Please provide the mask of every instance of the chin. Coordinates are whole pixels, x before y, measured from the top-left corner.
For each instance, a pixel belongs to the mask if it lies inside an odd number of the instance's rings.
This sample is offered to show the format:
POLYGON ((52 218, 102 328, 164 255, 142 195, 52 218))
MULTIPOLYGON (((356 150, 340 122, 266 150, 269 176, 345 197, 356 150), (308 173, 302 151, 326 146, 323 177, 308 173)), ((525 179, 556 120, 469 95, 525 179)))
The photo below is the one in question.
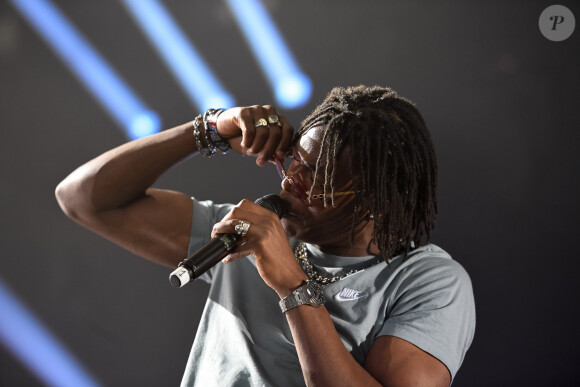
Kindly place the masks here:
POLYGON ((308 243, 312 243, 316 244, 317 238, 312 234, 311 229, 306 227, 301 223, 299 219, 295 218, 282 218, 281 221, 282 225, 285 230, 287 236, 295 239, 299 241, 308 243))
POLYGON ((281 220, 282 225, 286 232, 287 236, 300 240, 309 232, 310 228, 308 225, 310 222, 310 215, 308 212, 308 207, 297 197, 293 194, 283 190, 282 191, 279 196, 288 204, 288 212, 281 220))
POLYGON ((297 229, 296 224, 292 220, 285 217, 281 219, 281 223, 285 231, 287 236, 295 238, 297 233, 297 229))

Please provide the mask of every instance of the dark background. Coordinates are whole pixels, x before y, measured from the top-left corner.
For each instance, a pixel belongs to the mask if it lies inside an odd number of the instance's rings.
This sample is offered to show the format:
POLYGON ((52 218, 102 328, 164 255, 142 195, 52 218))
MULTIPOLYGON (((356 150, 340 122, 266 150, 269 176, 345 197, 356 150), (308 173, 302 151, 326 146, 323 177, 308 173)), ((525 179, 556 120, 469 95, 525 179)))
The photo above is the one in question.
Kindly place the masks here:
MULTIPOLYGON (((580 321, 577 240, 579 211, 580 79, 580 30, 563 42, 551 42, 539 32, 538 19, 542 10, 553 3, 542 1, 499 2, 451 1, 269 1, 264 2, 301 66, 313 81, 313 97, 303 109, 279 111, 296 125, 336 85, 378 84, 392 87, 418 104, 432 132, 440 164, 439 213, 434 239, 468 270, 473 281, 477 310, 477 333, 453 386, 576 386, 580 321)), ((127 140, 121 130, 15 9, 5 1, 0 2, 0 252, 0 279, 104 386, 175 386, 180 380, 208 290, 201 282, 176 291, 166 280, 170 270, 140 259, 73 223, 61 212, 54 198, 55 185, 81 163, 127 140)), ((160 114, 165 129, 190 120, 198 113, 122 6, 116 1, 59 0, 54 2, 146 102, 160 114)), ((162 1, 240 105, 274 103, 271 91, 224 1, 162 1)), ((237 201, 280 190, 274 167, 257 168, 251 158, 230 154, 208 160, 197 158, 172 169, 155 185, 218 201, 237 201)), ((7 349, 0 344, 0 386, 34 386, 42 384, 7 349)), ((580 18, 580 4, 567 1, 562 3, 580 18)))

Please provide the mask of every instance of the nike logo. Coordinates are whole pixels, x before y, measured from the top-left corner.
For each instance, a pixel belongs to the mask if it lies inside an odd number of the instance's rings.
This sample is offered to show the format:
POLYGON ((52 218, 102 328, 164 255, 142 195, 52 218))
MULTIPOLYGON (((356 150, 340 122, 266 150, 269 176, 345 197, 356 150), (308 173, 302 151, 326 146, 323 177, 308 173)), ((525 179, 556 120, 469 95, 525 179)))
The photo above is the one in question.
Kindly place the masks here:
POLYGON ((348 288, 343 288, 341 292, 335 295, 335 299, 338 301, 351 301, 363 298, 367 296, 367 294, 363 292, 348 288))

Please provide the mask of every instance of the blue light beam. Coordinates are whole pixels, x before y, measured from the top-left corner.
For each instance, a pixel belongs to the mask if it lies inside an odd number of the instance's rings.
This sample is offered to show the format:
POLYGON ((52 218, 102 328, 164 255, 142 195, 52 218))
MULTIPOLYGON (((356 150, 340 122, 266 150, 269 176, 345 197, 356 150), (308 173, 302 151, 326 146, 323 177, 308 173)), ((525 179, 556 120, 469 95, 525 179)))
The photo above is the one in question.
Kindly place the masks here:
POLYGON ((26 18, 39 34, 62 59, 123 130, 130 139, 137 139, 160 131, 160 119, 156 113, 148 109, 110 66, 54 5, 47 0, 10 0, 16 9, 26 18))
POLYGON ((310 80, 300 69, 281 35, 262 4, 259 0, 226 0, 254 55, 266 76, 273 90, 277 103, 284 108, 299 108, 309 101, 312 91, 312 85, 310 80))
POLYGON ((0 339, 7 348, 42 381, 47 385, 57 387, 95 387, 100 386, 66 350, 35 318, 0 281, 0 339))
POLYGON ((234 99, 224 88, 192 44, 185 35, 162 4, 156 0, 122 0, 122 2, 155 48, 190 100, 201 112, 209 108, 228 108, 234 106, 234 99))

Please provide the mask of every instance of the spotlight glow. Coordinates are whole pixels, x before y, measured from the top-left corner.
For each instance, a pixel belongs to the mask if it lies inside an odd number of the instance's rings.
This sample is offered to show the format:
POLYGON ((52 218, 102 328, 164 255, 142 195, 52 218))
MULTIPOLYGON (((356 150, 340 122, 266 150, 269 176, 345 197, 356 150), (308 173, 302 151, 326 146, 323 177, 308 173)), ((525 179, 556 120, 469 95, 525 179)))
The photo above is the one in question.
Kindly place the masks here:
POLYGON ((192 44, 173 19, 170 14, 158 0, 121 0, 157 51, 177 80, 190 100, 201 112, 209 108, 228 108, 234 106, 234 99, 224 88, 192 44))
POLYGON ((278 104, 285 108, 299 108, 308 102, 311 96, 312 85, 310 80, 299 68, 284 40, 266 10, 259 0, 226 0, 254 55, 266 76, 274 92, 278 104))
POLYGON ((140 138, 148 136, 157 132, 160 126, 160 122, 159 118, 155 113, 150 111, 146 111, 134 117, 131 123, 131 132, 136 138, 140 138))
POLYGON ((28 21, 39 34, 61 58, 124 131, 131 140, 142 136, 138 133, 133 132, 133 122, 144 115, 151 117, 152 126, 147 129, 148 134, 158 132, 160 128, 160 120, 154 112, 150 111, 108 63, 99 54, 92 46, 55 6, 47 0, 10 0, 15 7, 28 21))
POLYGON ((277 100, 282 106, 289 107, 299 107, 308 101, 312 92, 312 86, 310 81, 304 74, 296 73, 279 79, 275 86, 275 93, 277 100))
POLYGON ((36 319, 16 298, 0 280, 0 341, 26 366, 42 381, 47 385, 58 387, 95 387, 99 385, 82 367, 75 359, 36 319))

